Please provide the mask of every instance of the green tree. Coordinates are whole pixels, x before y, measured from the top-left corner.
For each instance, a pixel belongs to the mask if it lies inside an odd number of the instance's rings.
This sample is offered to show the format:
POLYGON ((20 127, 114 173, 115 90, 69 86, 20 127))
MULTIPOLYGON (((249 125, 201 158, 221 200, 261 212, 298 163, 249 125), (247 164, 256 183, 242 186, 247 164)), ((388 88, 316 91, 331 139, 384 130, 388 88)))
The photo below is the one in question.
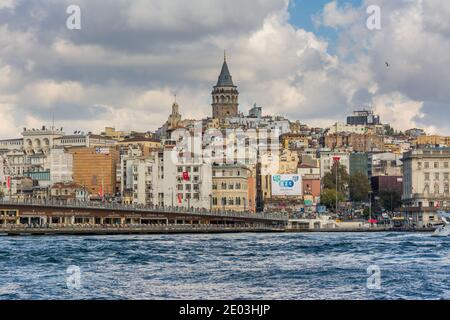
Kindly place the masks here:
POLYGON ((368 200, 369 193, 371 190, 371 186, 369 182, 368 177, 364 174, 359 171, 354 174, 355 175, 350 176, 349 183, 350 199, 355 202, 362 202, 368 200))
POLYGON ((394 136, 396 133, 394 129, 388 124, 384 126, 384 132, 386 136, 394 136))
POLYGON ((386 210, 392 211, 401 206, 402 202, 400 193, 395 190, 383 190, 385 191, 381 191, 379 195, 381 208, 382 207, 386 210))
POLYGON ((336 190, 336 179, 337 180, 338 186, 338 191, 343 194, 345 194, 349 181, 349 176, 347 172, 346 167, 342 165, 338 162, 334 162, 333 166, 329 172, 325 174, 322 181, 324 190, 325 189, 332 189, 336 190), (336 171, 337 171, 338 175, 337 179, 336 178, 336 171), (336 166, 338 166, 337 170, 336 169, 336 166))
MULTIPOLYGON (((334 189, 323 189, 322 193, 321 194, 321 204, 322 204, 328 207, 326 208, 331 208, 336 209, 336 190, 334 189)), ((339 191, 337 195, 338 197, 338 202, 346 201, 345 200, 345 196, 340 192, 339 191)))

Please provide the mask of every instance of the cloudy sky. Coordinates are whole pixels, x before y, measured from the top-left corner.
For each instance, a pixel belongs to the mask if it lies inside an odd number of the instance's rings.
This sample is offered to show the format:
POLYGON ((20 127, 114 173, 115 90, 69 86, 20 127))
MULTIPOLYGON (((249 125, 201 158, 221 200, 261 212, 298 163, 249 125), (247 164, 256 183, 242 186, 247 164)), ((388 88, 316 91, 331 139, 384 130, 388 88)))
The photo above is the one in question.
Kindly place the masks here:
POLYGON ((122 130, 156 130, 168 117, 175 92, 184 118, 200 118, 211 114, 210 93, 219 73, 225 48, 233 77, 240 90, 240 110, 246 113, 253 103, 260 105, 266 114, 275 113, 312 125, 327 126, 336 121, 345 121, 345 115, 355 109, 371 106, 388 122, 399 129, 421 127, 432 133, 450 134, 450 0, 354 0, 350 1, 312 0, 132 0, 0 0, 0 138, 18 137, 23 127, 38 127, 51 124, 54 116, 56 126, 63 126, 67 132, 79 130, 98 132, 105 126, 113 126, 122 130), (66 26, 67 8, 71 3, 81 7, 81 30, 68 30, 66 26), (381 7, 381 30, 368 30, 366 8, 373 3, 381 7))

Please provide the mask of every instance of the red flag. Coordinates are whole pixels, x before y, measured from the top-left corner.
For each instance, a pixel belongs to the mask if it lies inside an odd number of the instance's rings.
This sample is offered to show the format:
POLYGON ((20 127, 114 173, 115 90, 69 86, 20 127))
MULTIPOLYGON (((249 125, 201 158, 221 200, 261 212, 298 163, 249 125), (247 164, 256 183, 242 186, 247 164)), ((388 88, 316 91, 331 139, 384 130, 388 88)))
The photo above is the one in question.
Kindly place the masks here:
POLYGON ((101 184, 99 191, 100 198, 101 197, 103 197, 103 189, 101 184))
POLYGON ((7 183, 6 181, 7 187, 8 188, 6 189, 11 190, 11 178, 9 175, 7 178, 7 183))
POLYGON ((190 177, 189 178, 189 173, 187 172, 183 172, 183 180, 185 181, 189 181, 190 177))
POLYGON ((178 194, 178 203, 181 204, 182 202, 182 194, 178 194))
POLYGON ((340 157, 338 156, 334 156, 333 159, 333 161, 338 162, 340 161, 340 157))

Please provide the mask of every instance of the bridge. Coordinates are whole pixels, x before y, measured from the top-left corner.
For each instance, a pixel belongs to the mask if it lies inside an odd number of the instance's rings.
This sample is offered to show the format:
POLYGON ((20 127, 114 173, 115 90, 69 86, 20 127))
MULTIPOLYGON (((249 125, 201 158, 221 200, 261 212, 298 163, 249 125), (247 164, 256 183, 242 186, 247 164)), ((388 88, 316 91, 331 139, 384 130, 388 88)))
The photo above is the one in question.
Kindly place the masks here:
POLYGON ((18 234, 27 233, 38 234, 43 233, 64 234, 68 233, 93 234, 183 232, 236 232, 259 231, 283 231, 289 219, 282 213, 259 213, 226 211, 164 206, 123 204, 104 202, 65 202, 53 200, 0 200, 0 232, 5 232, 9 234, 18 234))

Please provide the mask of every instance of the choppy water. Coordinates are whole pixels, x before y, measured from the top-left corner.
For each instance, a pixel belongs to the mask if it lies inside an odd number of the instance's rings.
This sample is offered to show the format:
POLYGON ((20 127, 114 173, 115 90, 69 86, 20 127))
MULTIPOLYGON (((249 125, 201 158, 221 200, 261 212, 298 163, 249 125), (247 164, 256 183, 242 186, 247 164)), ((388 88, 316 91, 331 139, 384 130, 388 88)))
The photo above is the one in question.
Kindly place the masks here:
POLYGON ((376 233, 371 234, 321 233, 317 234, 244 234, 222 235, 178 235, 63 237, 0 237, 0 299, 450 299, 450 238, 433 238, 428 234, 376 233), (367 268, 371 265, 378 265, 381 271, 381 290, 371 290, 367 288, 367 268), (67 268, 72 265, 80 266, 81 288, 67 288, 67 268))

